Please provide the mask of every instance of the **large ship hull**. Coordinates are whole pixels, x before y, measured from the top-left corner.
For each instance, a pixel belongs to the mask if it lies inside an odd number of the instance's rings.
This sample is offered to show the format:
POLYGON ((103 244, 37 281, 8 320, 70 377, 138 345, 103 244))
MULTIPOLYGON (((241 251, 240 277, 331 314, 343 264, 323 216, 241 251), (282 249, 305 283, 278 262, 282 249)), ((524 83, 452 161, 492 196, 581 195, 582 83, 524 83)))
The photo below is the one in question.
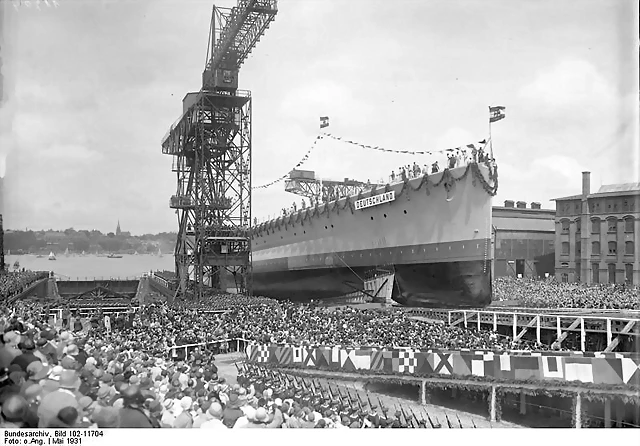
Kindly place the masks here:
POLYGON ((255 294, 276 298, 304 300, 338 297, 363 288, 363 278, 374 269, 382 267, 394 271, 393 299, 403 305, 433 307, 476 307, 491 304, 491 180, 488 169, 485 165, 472 164, 382 188, 371 193, 377 195, 392 191, 395 199, 389 202, 359 209, 354 204, 359 199, 368 198, 369 194, 343 199, 299 212, 258 226, 253 235, 253 289, 255 294))

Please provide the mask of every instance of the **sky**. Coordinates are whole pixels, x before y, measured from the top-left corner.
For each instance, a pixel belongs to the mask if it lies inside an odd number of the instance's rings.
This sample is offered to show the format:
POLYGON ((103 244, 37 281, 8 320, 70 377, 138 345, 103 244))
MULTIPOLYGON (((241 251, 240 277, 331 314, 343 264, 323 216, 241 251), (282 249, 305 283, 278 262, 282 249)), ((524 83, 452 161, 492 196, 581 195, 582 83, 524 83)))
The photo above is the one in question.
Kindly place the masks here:
MULTIPOLYGON (((252 91, 253 105, 253 185, 266 184, 291 170, 311 146, 318 133, 319 116, 330 116, 330 133, 352 140, 396 150, 441 150, 476 142, 488 137, 488 105, 505 105, 506 118, 492 125, 493 147, 499 170, 499 187, 494 206, 508 199, 541 202, 544 208, 554 208, 553 198, 580 193, 582 170, 592 171, 592 190, 604 184, 640 181, 638 55, 638 5, 632 0, 279 0, 277 17, 240 70, 240 88, 252 91)), ((198 91, 205 62, 212 4, 211 0, 50 0, 47 4, 4 1, 0 40, 4 84, 0 114, 0 174, 4 175, 4 227, 14 229, 95 229, 113 231, 119 219, 123 230, 138 234, 178 230, 177 218, 167 204, 176 190, 176 176, 171 171, 171 157, 161 153, 161 139, 182 111, 181 100, 187 92, 198 91)), ((433 157, 384 154, 325 139, 320 141, 303 167, 326 178, 376 181, 407 162, 432 163, 433 157)), ((284 191, 284 183, 253 191, 252 212, 260 220, 301 199, 284 191)), ((235 6, 234 0, 219 0, 217 6, 235 6)))

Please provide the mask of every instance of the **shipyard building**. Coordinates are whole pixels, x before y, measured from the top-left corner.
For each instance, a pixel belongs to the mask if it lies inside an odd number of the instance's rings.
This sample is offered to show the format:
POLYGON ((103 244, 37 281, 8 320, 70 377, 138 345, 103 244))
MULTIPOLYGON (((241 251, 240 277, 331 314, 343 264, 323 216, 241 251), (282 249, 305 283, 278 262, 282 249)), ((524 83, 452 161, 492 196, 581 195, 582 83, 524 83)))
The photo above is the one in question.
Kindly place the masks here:
POLYGON ((640 284, 640 257, 636 244, 636 239, 640 233, 640 183, 632 183, 604 185, 595 193, 590 192, 590 172, 582 172, 582 194, 555 199, 557 212, 555 220, 556 230, 556 279, 566 282, 633 284, 640 284))
POLYGON ((516 277, 543 277, 554 274, 555 248, 555 229, 554 225, 555 215, 555 210, 549 209, 541 209, 540 203, 534 202, 528 207, 526 202, 506 200, 503 206, 492 206, 492 213, 493 226, 492 230, 494 255, 493 277, 511 276, 516 277))

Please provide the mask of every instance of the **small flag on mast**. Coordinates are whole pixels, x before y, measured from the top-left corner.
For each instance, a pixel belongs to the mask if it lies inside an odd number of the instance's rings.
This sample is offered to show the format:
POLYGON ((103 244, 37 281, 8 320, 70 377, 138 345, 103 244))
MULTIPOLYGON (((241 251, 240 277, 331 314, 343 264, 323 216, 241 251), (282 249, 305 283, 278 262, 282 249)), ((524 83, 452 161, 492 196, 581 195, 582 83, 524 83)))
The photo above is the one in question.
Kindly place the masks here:
POLYGON ((500 120, 505 118, 505 116, 504 112, 505 108, 504 106, 499 106, 491 107, 490 105, 489 109, 490 113, 490 123, 496 122, 500 120))
POLYGON ((329 126, 329 117, 320 117, 320 128, 324 128, 329 126))

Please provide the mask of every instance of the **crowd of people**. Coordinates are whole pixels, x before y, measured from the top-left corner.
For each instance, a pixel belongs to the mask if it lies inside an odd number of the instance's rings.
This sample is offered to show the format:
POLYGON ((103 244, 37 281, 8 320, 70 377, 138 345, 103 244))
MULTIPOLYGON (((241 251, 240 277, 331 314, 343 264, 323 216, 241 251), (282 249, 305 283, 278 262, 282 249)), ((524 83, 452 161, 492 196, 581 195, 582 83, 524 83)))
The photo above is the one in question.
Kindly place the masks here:
MULTIPOLYGON (((509 346, 489 335, 475 335, 462 329, 445 330, 444 326, 408 319, 402 311, 386 313, 345 308, 331 309, 236 295, 222 296, 230 308, 225 312, 205 312, 183 304, 173 306, 153 304, 118 316, 120 323, 95 315, 91 315, 89 329, 78 323, 79 317, 68 307, 64 307, 61 326, 53 326, 47 307, 35 301, 22 301, 0 307, 0 327, 4 333, 0 350, 0 383, 1 427, 101 428, 116 427, 229 428, 317 428, 406 427, 410 424, 398 414, 388 416, 385 407, 381 413, 371 406, 307 388, 279 377, 267 376, 257 368, 248 368, 238 376, 238 384, 230 385, 218 376, 212 350, 205 346, 193 348, 188 352, 170 347, 240 337, 248 340, 301 343, 332 343, 346 345, 408 345, 441 347, 466 346, 505 348, 509 346)), ((415 419, 416 427, 423 427, 424 420, 415 419)))
POLYGON ((515 301, 518 306, 537 308, 571 308, 596 309, 640 310, 640 290, 636 287, 619 284, 598 284, 566 283, 560 282, 553 278, 544 279, 502 277, 494 279, 493 283, 494 301, 515 301))
MULTIPOLYGON (((280 374, 267 373, 256 367, 244 367, 238 374, 237 384, 228 383, 218 376, 214 356, 205 349, 194 349, 186 359, 174 360, 166 357, 161 349, 155 349, 151 336, 145 336, 146 327, 129 327, 109 333, 99 329, 77 336, 66 330, 59 331, 44 322, 29 319, 33 306, 25 305, 10 313, 3 312, 2 324, 4 333, 0 350, 0 428, 197 428, 204 429, 409 427, 407 415, 403 421, 399 412, 389 418, 385 407, 379 415, 376 405, 329 393, 331 389, 316 389, 280 374)), ((419 420, 414 416, 417 426, 426 427, 424 420, 419 420)))
MULTIPOLYGON (((92 329, 110 333, 125 330, 140 330, 137 345, 158 353, 181 345, 205 344, 227 339, 242 339, 250 341, 296 345, 328 345, 386 347, 405 347, 447 349, 471 348, 501 351, 511 349, 540 349, 545 347, 524 341, 514 344, 509 338, 490 331, 450 327, 442 323, 423 320, 414 317, 400 308, 370 309, 319 306, 315 303, 307 304, 230 294, 218 296, 214 309, 204 310, 202 306, 179 302, 170 305, 153 303, 137 310, 132 307, 118 315, 104 314, 100 308, 86 317, 92 329)), ((63 328, 76 333, 85 330, 86 324, 79 323, 80 314, 66 307, 62 315, 63 328)), ((33 303, 28 309, 36 320, 48 321, 52 318, 48 307, 33 303)))
MULTIPOLYGON (((300 345, 322 345, 404 347, 444 349, 487 349, 497 351, 513 349, 544 349, 548 347, 524 341, 516 343, 494 332, 450 327, 440 323, 417 319, 399 308, 363 309, 348 307, 329 307, 229 294, 218 294, 197 305, 185 302, 155 303, 109 315, 98 309, 87 317, 88 324, 80 322, 81 316, 67 305, 63 310, 61 324, 54 325, 49 306, 36 301, 3 302, 0 306, 0 326, 3 334, 0 350, 0 402, 3 427, 92 427, 277 428, 406 427, 406 419, 381 417, 374 407, 355 406, 328 395, 310 394, 310 390, 252 368, 240 373, 237 384, 232 385, 217 376, 214 353, 227 351, 229 339, 300 345)), ((565 284, 498 278, 495 291, 524 300, 529 286, 543 291, 547 301, 559 304, 565 284)), ((603 291, 594 298, 578 291, 572 303, 580 305, 608 294, 603 291)), ((615 305, 629 305, 619 294, 615 305)))
POLYGON ((0 301, 10 298, 22 292, 35 282, 44 278, 48 277, 48 273, 40 271, 36 272, 28 270, 21 270, 23 271, 8 272, 10 271, 0 272, 0 301))
MULTIPOLYGON (((240 339, 265 343, 386 347, 409 347, 429 349, 485 349, 499 351, 514 349, 547 349, 544 345, 523 341, 517 343, 495 332, 453 327, 417 318, 399 308, 374 309, 320 306, 313 302, 305 304, 232 294, 216 294, 200 302, 153 303, 136 308, 130 306, 120 314, 106 314, 99 308, 87 316, 67 305, 63 309, 60 322, 55 325, 50 304, 27 300, 10 303, 5 299, 0 302, 0 427, 104 428, 109 427, 236 428, 316 428, 407 427, 407 419, 380 414, 372 404, 368 407, 315 391, 283 377, 251 366, 239 372, 237 385, 218 377, 214 354, 229 350, 229 340, 240 339)), ((606 286, 592 286, 525 279, 500 278, 493 283, 497 300, 519 300, 520 305, 604 308, 638 308, 637 291, 606 286)), ((25 286, 47 273, 14 273, 4 286, 14 291, 12 279, 25 286)))

